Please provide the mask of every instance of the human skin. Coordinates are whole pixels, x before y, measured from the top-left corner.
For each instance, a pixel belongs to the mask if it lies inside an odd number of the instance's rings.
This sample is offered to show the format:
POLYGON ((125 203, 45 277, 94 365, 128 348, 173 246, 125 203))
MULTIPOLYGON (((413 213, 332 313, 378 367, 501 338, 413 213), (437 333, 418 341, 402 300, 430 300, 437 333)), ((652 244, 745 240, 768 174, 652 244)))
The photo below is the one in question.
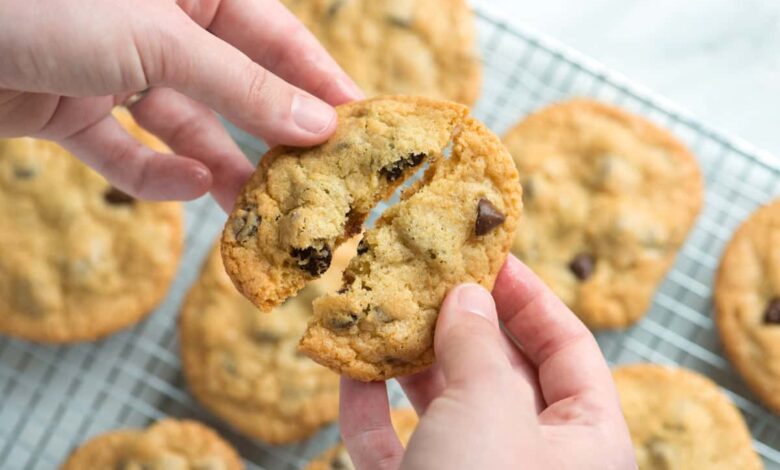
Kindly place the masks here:
POLYGON ((335 130, 337 118, 332 106, 362 97, 361 92, 304 27, 277 0, 5 0, 0 3, 0 137, 32 136, 56 141, 106 177, 116 187, 136 197, 147 199, 193 199, 210 190, 222 207, 229 211, 239 189, 253 169, 215 116, 214 110, 245 130, 272 143, 306 146, 324 142, 335 130), (152 87, 148 94, 130 109, 139 123, 167 143, 176 155, 159 154, 132 139, 110 115, 110 109, 134 94, 152 87))
POLYGON ((464 284, 453 289, 443 303, 437 323, 434 345, 437 361, 432 369, 400 380, 421 421, 404 451, 390 423, 385 383, 364 383, 342 377, 340 422, 342 437, 358 470, 434 469, 463 470, 476 468, 503 469, 636 469, 633 450, 610 371, 592 335, 573 313, 522 263, 510 255, 499 274, 492 294, 475 284, 464 284), (499 320, 521 346, 517 346, 499 327, 499 320))

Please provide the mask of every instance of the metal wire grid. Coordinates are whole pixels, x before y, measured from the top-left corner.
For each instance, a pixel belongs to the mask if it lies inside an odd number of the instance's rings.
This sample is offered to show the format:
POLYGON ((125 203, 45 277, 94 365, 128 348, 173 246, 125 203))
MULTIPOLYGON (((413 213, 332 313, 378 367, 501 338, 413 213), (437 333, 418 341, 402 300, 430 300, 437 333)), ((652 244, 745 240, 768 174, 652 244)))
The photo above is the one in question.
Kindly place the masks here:
MULTIPOLYGON (((759 405, 723 357, 711 319, 711 285, 720 254, 736 226, 758 206, 780 194, 780 161, 743 143, 713 131, 667 102, 593 61, 531 30, 507 22, 481 1, 475 6, 485 71, 483 95, 474 112, 499 134, 534 108, 571 96, 592 96, 647 116, 683 138, 697 155, 706 176, 707 188, 704 210, 670 273, 660 287, 647 317, 628 332, 598 334, 599 343, 612 364, 645 361, 682 365, 702 372, 716 380, 743 411, 767 468, 780 468, 780 420, 759 405)), ((337 429, 331 425, 314 438, 298 445, 275 447, 242 438, 203 412, 187 394, 180 372, 175 318, 181 301, 224 221, 224 216, 211 200, 203 199, 186 205, 187 240, 182 265, 167 298, 155 313, 135 327, 94 344, 55 347, 38 345, 0 337, 0 466, 11 469, 54 469, 75 445, 96 434, 122 427, 140 427, 165 416, 194 417, 215 427, 238 448, 250 469, 296 469, 337 440, 337 429)), ((234 133, 248 154, 258 155, 263 147, 243 133, 234 133)), ((390 397, 395 404, 404 401, 402 392, 392 384, 390 397)))

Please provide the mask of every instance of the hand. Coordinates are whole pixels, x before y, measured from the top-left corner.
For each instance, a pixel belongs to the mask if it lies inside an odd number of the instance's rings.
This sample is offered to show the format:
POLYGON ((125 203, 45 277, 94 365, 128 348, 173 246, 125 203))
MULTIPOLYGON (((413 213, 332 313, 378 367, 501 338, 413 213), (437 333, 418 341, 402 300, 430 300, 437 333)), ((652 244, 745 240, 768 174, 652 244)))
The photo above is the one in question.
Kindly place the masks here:
POLYGON ((193 199, 210 189, 224 208, 230 209, 236 193, 253 169, 211 111, 216 110, 245 130, 273 142, 292 145, 312 145, 324 141, 336 128, 336 114, 331 106, 361 97, 361 92, 304 27, 276 0, 79 0, 0 0, 0 138, 27 135, 57 141, 124 191, 138 197, 152 199, 193 199), (131 109, 138 122, 165 141, 177 155, 159 155, 132 139, 109 114, 112 107, 148 87, 155 87, 131 109))
POLYGON ((453 289, 443 303, 437 323, 434 346, 438 362, 428 371, 399 380, 421 418, 405 452, 390 424, 385 383, 362 383, 342 377, 341 392, 341 431, 343 439, 357 469, 520 469, 636 469, 632 446, 609 369, 592 334, 531 271, 511 255, 498 275, 492 296, 478 285, 466 284, 453 289), (499 328, 498 319, 522 347, 517 347, 499 328))

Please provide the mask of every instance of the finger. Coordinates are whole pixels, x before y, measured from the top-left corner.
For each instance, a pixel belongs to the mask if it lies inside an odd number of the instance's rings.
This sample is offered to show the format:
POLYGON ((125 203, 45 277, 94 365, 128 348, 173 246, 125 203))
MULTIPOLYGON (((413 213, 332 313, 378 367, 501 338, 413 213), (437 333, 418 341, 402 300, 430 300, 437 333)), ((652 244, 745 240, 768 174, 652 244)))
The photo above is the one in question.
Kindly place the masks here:
MULTIPOLYGON (((576 316, 523 264, 511 255, 498 275, 493 293, 500 317, 509 331, 521 344, 526 355, 538 370, 540 386, 545 400, 552 408, 557 402, 570 403, 584 402, 597 408, 612 408, 616 401, 616 394, 609 369, 592 334, 576 316)), ((556 410, 547 416, 558 416, 556 410)))
POLYGON ((414 408, 418 415, 423 415, 431 401, 442 394, 447 386, 438 363, 436 363, 428 369, 419 373, 407 376, 397 377, 396 379, 402 387, 407 397, 414 408))
MULTIPOLYGON (((432 401, 443 393, 446 388, 446 382, 438 363, 435 363, 432 367, 420 373, 396 378, 402 387, 407 397, 419 415, 424 413, 432 401)), ((501 346, 515 372, 522 376, 533 390, 535 408, 537 413, 544 409, 545 405, 539 388, 536 370, 515 343, 504 334, 501 339, 501 346)))
POLYGON ((141 199, 162 200, 189 200, 203 195, 211 185, 211 174, 204 165, 194 160, 176 155, 158 153, 141 144, 127 133, 124 129, 110 114, 72 135, 61 140, 60 144, 102 175, 113 185, 124 192, 141 199))
POLYGON ((254 61, 289 82, 334 105, 363 98, 363 93, 337 64, 315 38, 279 0, 223 0, 216 3, 216 8, 208 11, 201 8, 187 8, 194 3, 179 2, 185 10, 200 25, 245 53, 254 61))
POLYGON ((493 298, 488 291, 476 284, 463 284, 452 289, 443 302, 437 322, 434 340, 435 353, 447 386, 447 390, 456 393, 462 392, 468 402, 472 400, 476 403, 494 400, 496 395, 496 389, 512 390, 514 400, 524 404, 530 410, 534 405, 533 389, 516 374, 504 350, 493 298))
POLYGON ((137 122, 164 141, 175 152, 201 162, 207 166, 213 176, 211 192, 215 199, 226 212, 232 210, 234 202, 240 190, 253 171, 253 167, 225 129, 215 114, 205 106, 171 89, 155 88, 143 99, 130 108, 137 122))
POLYGON ((376 382, 364 383, 342 376, 340 388, 340 425, 342 438, 356 469, 394 470, 399 467, 404 451, 391 422, 386 386, 384 382, 376 382))
POLYGON ((527 357, 518 344, 505 329, 502 329, 502 347, 510 362, 510 363, 516 374, 520 375, 531 388, 533 392, 534 402, 536 412, 540 413, 546 406, 539 384, 538 376, 538 372, 527 357))
POLYGON ((199 26, 177 8, 165 24, 166 34, 161 36, 162 43, 143 40, 139 46, 139 54, 150 85, 173 88, 207 105, 252 134, 284 144, 299 146, 315 145, 327 139, 335 130, 337 119, 335 111, 331 106, 310 94, 289 84, 260 66, 238 50, 199 26))

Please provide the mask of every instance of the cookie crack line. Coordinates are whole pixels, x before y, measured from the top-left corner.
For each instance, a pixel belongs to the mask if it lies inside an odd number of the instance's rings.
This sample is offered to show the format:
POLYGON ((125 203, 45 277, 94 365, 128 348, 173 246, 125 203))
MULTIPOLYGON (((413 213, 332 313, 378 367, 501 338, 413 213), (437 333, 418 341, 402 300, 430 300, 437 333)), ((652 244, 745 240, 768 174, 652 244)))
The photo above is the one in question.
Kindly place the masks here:
POLYGON ((224 267, 239 291, 262 310, 269 311, 328 269, 334 250, 350 236, 359 232, 368 213, 382 200, 391 197, 398 188, 427 163, 422 177, 400 193, 400 201, 381 213, 374 227, 364 233, 360 246, 344 272, 342 289, 314 300, 314 315, 301 341, 299 349, 314 360, 338 372, 363 380, 379 380, 424 369, 433 361, 432 342, 436 313, 448 290, 462 282, 476 282, 490 289, 511 245, 522 205, 519 177, 508 151, 494 134, 469 115, 466 106, 424 98, 395 96, 374 98, 337 107, 339 127, 329 142, 302 150, 277 147, 267 153, 241 193, 224 229, 221 244, 224 267), (255 228, 246 231, 246 220, 260 221, 255 228))

